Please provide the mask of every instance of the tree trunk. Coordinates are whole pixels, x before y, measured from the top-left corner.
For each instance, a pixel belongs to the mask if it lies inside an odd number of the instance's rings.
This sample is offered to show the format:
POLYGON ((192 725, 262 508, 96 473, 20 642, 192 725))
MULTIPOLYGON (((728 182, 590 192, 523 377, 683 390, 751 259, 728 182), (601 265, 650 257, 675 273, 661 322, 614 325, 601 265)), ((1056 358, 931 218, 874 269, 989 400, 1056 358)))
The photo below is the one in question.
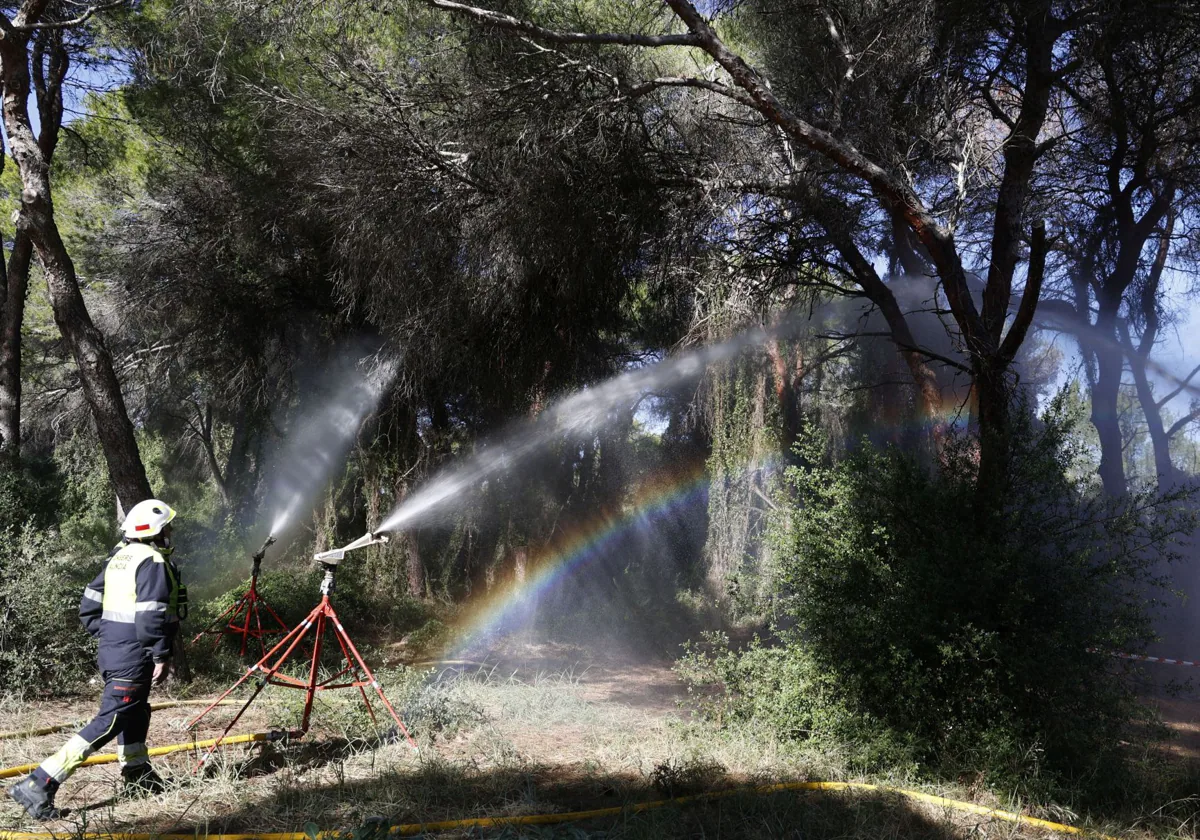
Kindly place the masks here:
MULTIPOLYGON (((426 576, 420 553, 417 533, 412 530, 405 530, 396 537, 398 553, 403 557, 403 568, 395 568, 396 585, 392 591, 400 592, 399 579, 402 570, 405 578, 404 591, 414 598, 423 599, 426 594, 426 576)), ((397 483, 395 487, 396 504, 401 504, 408 496, 410 489, 409 484, 405 479, 397 483)))
POLYGON ((518 545, 513 550, 514 565, 513 568, 513 576, 514 582, 519 589, 523 589, 526 581, 528 562, 528 547, 525 545, 518 545))
POLYGON ((426 576, 420 553, 418 535, 414 532, 408 532, 405 539, 406 543, 406 572, 408 593, 412 598, 421 599, 426 596, 426 576))
POLYGON ((1147 429, 1152 444, 1158 488, 1162 492, 1168 491, 1175 478, 1175 470, 1170 451, 1170 440, 1162 418, 1160 407, 1157 403, 1147 375, 1146 369, 1140 358, 1131 357, 1130 365, 1139 399, 1147 425, 1147 429))
POLYGON ((982 512, 994 512, 1000 510, 1005 494, 1009 471, 1011 421, 1010 408, 1010 396, 1003 371, 985 368, 976 371, 974 380, 979 436, 978 494, 982 512))
POLYGON ((801 383, 802 364, 800 351, 797 349, 797 361, 792 374, 789 370, 786 348, 781 348, 778 338, 772 338, 767 342, 766 349, 772 368, 772 380, 776 400, 780 414, 782 447, 785 457, 790 458, 793 446, 800 432, 799 390, 801 383))
POLYGON ((232 425, 232 438, 223 473, 227 492, 228 505, 226 514, 237 525, 249 525, 252 518, 253 510, 254 482, 252 445, 257 441, 250 409, 242 401, 234 415, 232 425))
POLYGON ((1110 295, 1101 300, 1095 331, 1099 340, 1094 348, 1097 362, 1097 375, 1091 398, 1091 418, 1099 437, 1101 453, 1099 472, 1105 492, 1111 496, 1123 496, 1127 490, 1123 459, 1123 446, 1119 422, 1118 399, 1124 364, 1124 356, 1116 340, 1116 320, 1121 297, 1110 295))
POLYGON ((10 258, 0 277, 4 284, 0 313, 0 459, 15 465, 20 459, 21 368, 21 331, 25 306, 32 247, 29 237, 19 233, 15 238, 10 258))
MULTIPOLYGON (((110 355, 102 336, 91 320, 78 285, 76 273, 53 216, 49 160, 53 147, 46 137, 40 145, 32 130, 28 108, 30 89, 29 36, 10 28, 0 40, 0 73, 3 83, 3 117, 13 158, 17 164, 23 187, 16 231, 29 237, 43 267, 56 322, 74 356, 85 397, 90 406, 107 463, 113 488, 122 506, 127 508, 152 495, 110 355)), ((48 89, 39 84, 39 109, 43 122, 43 133, 52 129, 57 136, 57 125, 46 125, 47 117, 61 116, 61 79, 66 73, 67 57, 59 41, 53 71, 58 82, 48 89)))
POLYGON ((85 397, 90 405, 115 492, 126 510, 152 495, 118 380, 102 335, 91 320, 79 288, 74 268, 52 218, 47 214, 40 237, 34 233, 35 246, 45 271, 56 324, 68 343, 76 362, 85 397))
POLYGON ((1157 484, 1160 492, 1167 492, 1176 481, 1176 471, 1171 457, 1170 446, 1171 434, 1163 422, 1162 411, 1163 402, 1157 400, 1147 374, 1147 364, 1156 344, 1161 323, 1159 311, 1161 280, 1168 258, 1177 217, 1172 205, 1167 211, 1164 229, 1159 237, 1156 255, 1136 301, 1141 311, 1143 326, 1140 341, 1135 346, 1128 323, 1121 323, 1121 337, 1134 379, 1137 394, 1146 422, 1153 449, 1157 484))

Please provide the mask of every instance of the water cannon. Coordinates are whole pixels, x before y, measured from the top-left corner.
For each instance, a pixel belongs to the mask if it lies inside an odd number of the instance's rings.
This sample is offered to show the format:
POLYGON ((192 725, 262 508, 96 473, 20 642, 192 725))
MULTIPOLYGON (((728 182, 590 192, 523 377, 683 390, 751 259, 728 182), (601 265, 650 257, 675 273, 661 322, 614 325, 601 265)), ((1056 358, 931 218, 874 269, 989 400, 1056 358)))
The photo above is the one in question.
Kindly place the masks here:
MULTIPOLYGON (((284 637, 241 676, 230 688, 188 724, 192 729, 226 698, 252 678, 255 683, 254 690, 198 765, 202 765, 225 738, 257 696, 270 684, 306 692, 300 728, 301 733, 308 733, 316 691, 357 688, 372 720, 377 718, 368 694, 372 689, 395 724, 394 730, 404 735, 415 751, 417 745, 338 618, 331 601, 338 565, 348 552, 390 542, 390 535, 380 532, 368 533, 342 547, 315 554, 314 559, 321 564, 324 574, 320 587, 321 600, 303 621, 287 632, 284 637), (311 654, 306 664, 307 682, 280 672, 302 639, 311 633, 315 636, 311 654), (339 650, 345 665, 331 675, 320 667, 323 650, 339 650), (322 646, 322 636, 333 633, 337 638, 337 646, 322 646)), ((234 627, 234 631, 260 638, 263 632, 258 625, 251 631, 249 612, 243 627, 234 627)), ((257 564, 275 539, 273 534, 254 557, 257 564)))
POLYGON ((252 557, 252 578, 256 579, 259 575, 263 559, 268 548, 275 543, 277 539, 275 535, 271 533, 261 547, 252 557))
POLYGON ((257 552, 251 556, 252 566, 249 586, 226 610, 192 640, 193 645, 209 634, 215 637, 214 648, 219 645, 223 636, 231 635, 240 640, 240 655, 246 655, 251 640, 257 641, 261 654, 266 652, 264 637, 278 633, 290 633, 289 627, 258 591, 258 580, 260 576, 262 562, 268 548, 276 542, 276 535, 271 533, 257 552), (263 625, 263 611, 270 618, 265 629, 263 625))
POLYGON ((391 540, 387 534, 367 532, 367 534, 342 547, 315 554, 313 558, 324 566, 336 566, 345 556, 347 552, 374 545, 386 544, 391 540))

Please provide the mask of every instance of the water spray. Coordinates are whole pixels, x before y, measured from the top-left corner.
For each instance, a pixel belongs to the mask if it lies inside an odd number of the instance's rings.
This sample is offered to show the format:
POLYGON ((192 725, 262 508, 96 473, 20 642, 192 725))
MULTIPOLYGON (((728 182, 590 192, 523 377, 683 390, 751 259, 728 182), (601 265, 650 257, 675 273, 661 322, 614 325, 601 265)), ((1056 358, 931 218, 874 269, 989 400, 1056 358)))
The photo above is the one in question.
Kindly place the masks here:
MULTIPOLYGON (((382 360, 369 356, 351 365, 345 357, 327 373, 328 396, 294 420, 285 446, 271 458, 277 467, 264 501, 264 509, 269 512, 271 535, 282 535, 309 511, 315 497, 328 482, 330 476, 340 468, 363 423, 386 393, 399 367, 395 360, 382 360)), ((357 357, 362 347, 352 354, 357 357)))
POLYGON ((728 341, 706 346, 614 377, 553 403, 535 423, 515 426, 472 456, 439 472, 390 512, 379 527, 382 532, 392 532, 428 521, 439 516, 450 501, 486 480, 526 461, 545 446, 547 440, 590 432, 606 423, 614 406, 631 406, 648 393, 700 378, 710 365, 731 360, 747 347, 760 345, 784 332, 790 325, 784 323, 771 328, 754 328, 728 341))
POLYGON ((192 640, 193 645, 206 635, 216 635, 214 647, 219 644, 222 636, 231 635, 241 639, 239 655, 245 656, 251 638, 257 640, 261 656, 265 654, 264 636, 282 633, 286 634, 291 630, 258 591, 257 583, 260 575, 262 562, 268 548, 277 541, 273 532, 267 538, 259 550, 251 558, 251 574, 249 588, 210 625, 192 640), (260 610, 264 610, 279 627, 263 627, 260 610))

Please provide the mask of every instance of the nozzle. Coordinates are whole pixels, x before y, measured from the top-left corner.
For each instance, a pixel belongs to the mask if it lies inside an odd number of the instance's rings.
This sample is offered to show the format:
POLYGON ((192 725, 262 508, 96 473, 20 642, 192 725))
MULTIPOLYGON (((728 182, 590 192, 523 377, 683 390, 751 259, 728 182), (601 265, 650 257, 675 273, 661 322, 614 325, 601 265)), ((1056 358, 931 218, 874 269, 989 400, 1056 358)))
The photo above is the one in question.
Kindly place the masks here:
POLYGON ((259 550, 252 556, 252 560, 256 563, 261 562, 265 555, 266 550, 275 543, 277 538, 274 534, 270 534, 259 550))
POLYGON ((342 560, 347 552, 372 545, 387 544, 391 538, 385 534, 377 534, 369 532, 363 536, 340 548, 334 549, 314 555, 315 560, 325 565, 335 565, 342 560))

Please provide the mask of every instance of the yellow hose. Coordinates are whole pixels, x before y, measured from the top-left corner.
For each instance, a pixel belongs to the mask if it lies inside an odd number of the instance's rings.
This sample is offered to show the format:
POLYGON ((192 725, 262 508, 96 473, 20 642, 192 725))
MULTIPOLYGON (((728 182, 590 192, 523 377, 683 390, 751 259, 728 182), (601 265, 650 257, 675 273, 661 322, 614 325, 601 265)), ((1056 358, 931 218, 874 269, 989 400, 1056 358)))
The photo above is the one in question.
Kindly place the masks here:
MULTIPOLYGON (((0 732, 0 740, 5 740, 26 737, 37 737, 74 728, 86 723, 88 719, 84 719, 75 722, 59 724, 41 728, 20 731, 0 732)), ((212 700, 177 700, 151 704, 151 711, 157 711, 181 706, 202 705, 211 705, 212 700)), ((226 706, 231 705, 240 705, 241 701, 231 700, 224 700, 216 705, 226 706)))
MULTIPOLYGON (((191 743, 170 745, 149 749, 148 754, 153 757, 184 751, 195 751, 209 748, 219 744, 232 744, 278 740, 287 733, 277 732, 258 733, 192 742, 191 743)), ((37 768, 38 764, 29 764, 0 770, 0 779, 25 775, 37 768)), ((103 754, 92 756, 82 762, 82 766, 100 765, 118 761, 117 754, 103 754)))
MULTIPOLYGON (((1100 840, 1118 840, 1113 837, 1085 829, 915 791, 865 783, 812 781, 774 784, 750 788, 743 788, 585 811, 519 816, 464 819, 399 825, 389 828, 389 836, 411 836, 424 833, 469 828, 498 828, 517 825, 543 825, 617 816, 628 813, 637 813, 670 806, 747 794, 767 794, 788 791, 812 790, 890 792, 938 806, 964 811, 978 815, 1069 834, 1090 835, 1100 840)), ((199 840, 305 840, 309 836, 303 832, 208 834, 193 833, 163 834, 92 832, 71 834, 72 840, 199 840)), ((62 834, 0 831, 0 840, 54 840, 62 834)), ((340 831, 321 831, 317 837, 332 840, 345 834, 340 831)), ((236 739, 226 739, 228 744, 236 739)))

